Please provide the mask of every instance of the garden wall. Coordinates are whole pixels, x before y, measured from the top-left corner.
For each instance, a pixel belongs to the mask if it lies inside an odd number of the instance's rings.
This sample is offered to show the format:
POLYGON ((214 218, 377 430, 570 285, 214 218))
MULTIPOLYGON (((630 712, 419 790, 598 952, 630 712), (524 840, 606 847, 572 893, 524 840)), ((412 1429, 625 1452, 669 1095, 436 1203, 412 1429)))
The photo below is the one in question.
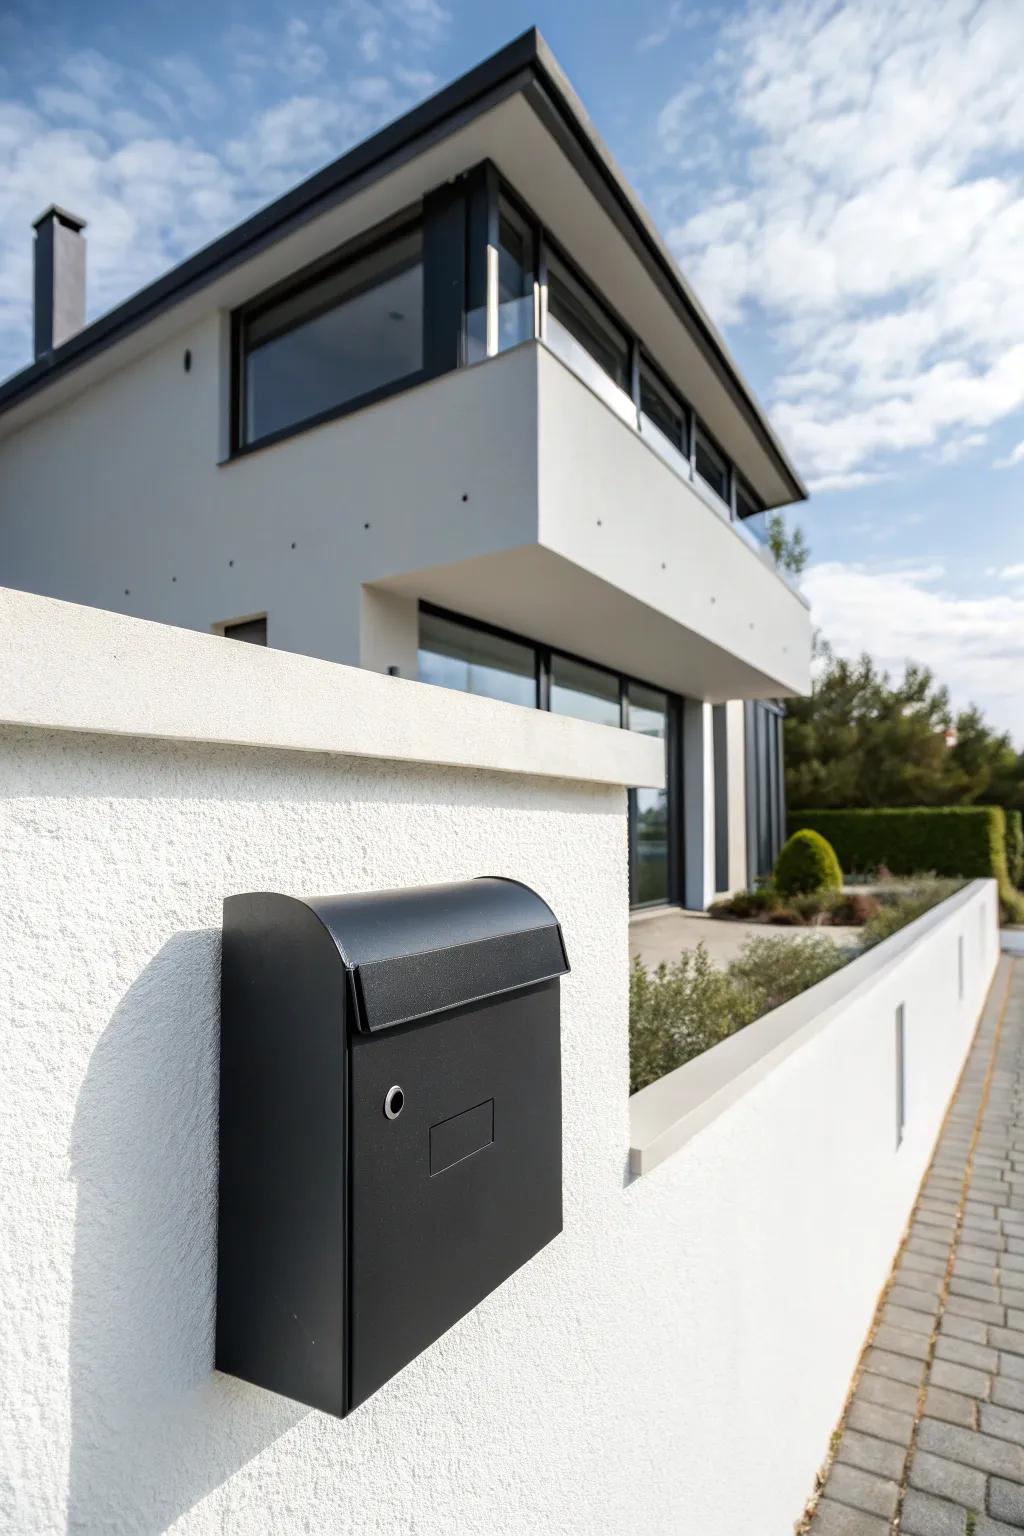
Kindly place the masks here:
POLYGON ((788 1535, 806 1497, 997 957, 992 888, 980 882, 837 978, 666 1080, 657 1135, 635 1118, 631 1169, 627 1045, 626 784, 658 782, 660 747, 646 738, 47 600, 0 591, 0 833, 5 889, 0 911, 0 1039, 5 1081, 0 1133, 0 1362, 5 1430, 0 1451, 0 1529, 15 1532, 345 1533, 430 1536, 685 1536, 788 1535), (227 891, 338 892, 479 875, 507 874, 535 886, 560 916, 573 969, 563 986, 564 1233, 345 1422, 213 1372, 219 902, 227 891), (893 1009, 907 1001, 907 1134, 894 1149, 893 1009), (965 937, 965 992, 957 997, 957 937, 965 937))
MULTIPOLYGON (((688 1398, 727 1433, 741 1474, 724 1494, 731 1518, 707 1530, 785 1532, 806 1500, 844 1402, 852 1374, 999 959, 996 882, 978 880, 836 974, 632 1097, 632 1161, 645 1201, 653 1199, 660 1216, 646 1239, 653 1273, 678 1265, 674 1329, 661 1338, 663 1367, 688 1380, 688 1398), (905 1125, 898 1138, 896 1014, 904 1008, 905 1125)), ((686 1411, 688 1434, 701 1437, 700 1423, 686 1411)))

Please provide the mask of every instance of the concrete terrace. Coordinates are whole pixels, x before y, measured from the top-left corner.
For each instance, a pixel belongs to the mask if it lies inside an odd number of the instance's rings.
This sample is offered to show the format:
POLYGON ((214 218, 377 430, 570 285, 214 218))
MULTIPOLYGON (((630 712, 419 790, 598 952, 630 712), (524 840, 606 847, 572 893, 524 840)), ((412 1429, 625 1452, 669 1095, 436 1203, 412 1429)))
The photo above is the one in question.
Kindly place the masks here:
POLYGON ((961 1079, 863 1353, 814 1510, 797 1528, 811 1536, 1009 1536, 1024 1529, 1024 960, 1003 957, 961 1079))

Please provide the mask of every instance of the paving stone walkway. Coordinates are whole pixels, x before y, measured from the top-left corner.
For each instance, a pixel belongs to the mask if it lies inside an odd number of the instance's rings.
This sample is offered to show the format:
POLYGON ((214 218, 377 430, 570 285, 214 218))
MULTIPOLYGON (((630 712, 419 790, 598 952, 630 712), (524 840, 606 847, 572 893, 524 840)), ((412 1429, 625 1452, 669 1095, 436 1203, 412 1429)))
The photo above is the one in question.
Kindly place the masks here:
POLYGON ((809 1530, 811 1536, 1015 1536, 1024 1529, 1024 962, 1004 956, 971 1053, 855 1378, 855 1385, 809 1530))

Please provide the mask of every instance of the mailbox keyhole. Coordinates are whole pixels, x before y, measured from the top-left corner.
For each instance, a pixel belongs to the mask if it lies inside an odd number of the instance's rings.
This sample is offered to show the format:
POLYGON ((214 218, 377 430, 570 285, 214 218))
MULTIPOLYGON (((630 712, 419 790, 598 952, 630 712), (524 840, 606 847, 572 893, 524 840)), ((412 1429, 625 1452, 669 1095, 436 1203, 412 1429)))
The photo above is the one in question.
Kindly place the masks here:
POLYGON ((400 1086, 395 1085, 388 1090, 384 1102, 384 1113, 388 1119, 393 1120, 397 1118, 404 1107, 405 1098, 404 1091, 400 1086))

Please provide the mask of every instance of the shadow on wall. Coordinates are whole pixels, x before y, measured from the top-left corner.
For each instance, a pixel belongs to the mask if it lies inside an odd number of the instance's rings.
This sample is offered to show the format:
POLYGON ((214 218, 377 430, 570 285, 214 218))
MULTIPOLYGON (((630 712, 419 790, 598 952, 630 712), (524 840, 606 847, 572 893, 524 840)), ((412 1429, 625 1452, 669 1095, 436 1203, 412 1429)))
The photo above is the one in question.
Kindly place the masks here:
POLYGON ((77 1191, 70 1358, 72 1434, 68 1513, 68 1531, 116 1531, 148 1536, 165 1528, 301 1420, 308 1409, 213 1372, 215 1297, 219 929, 180 933, 162 948, 123 998, 93 1053, 77 1103, 72 1140, 72 1169, 77 1191))

